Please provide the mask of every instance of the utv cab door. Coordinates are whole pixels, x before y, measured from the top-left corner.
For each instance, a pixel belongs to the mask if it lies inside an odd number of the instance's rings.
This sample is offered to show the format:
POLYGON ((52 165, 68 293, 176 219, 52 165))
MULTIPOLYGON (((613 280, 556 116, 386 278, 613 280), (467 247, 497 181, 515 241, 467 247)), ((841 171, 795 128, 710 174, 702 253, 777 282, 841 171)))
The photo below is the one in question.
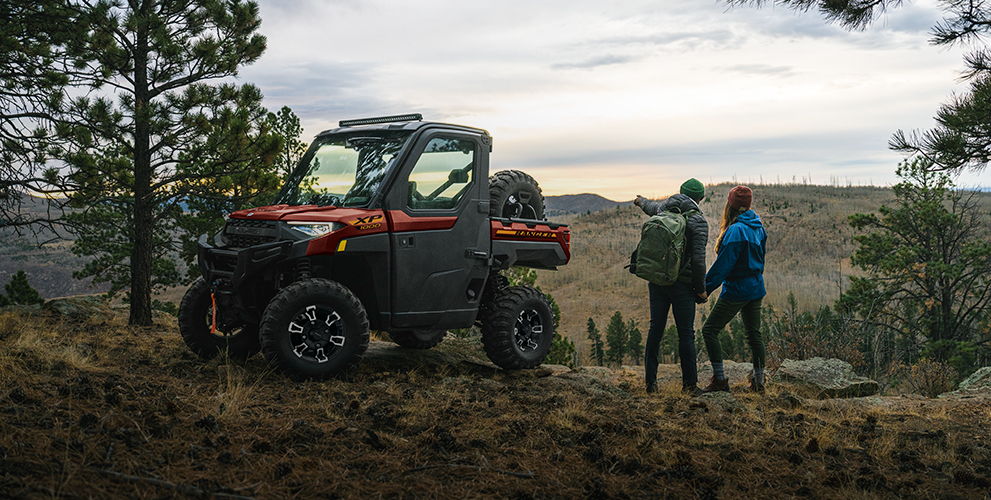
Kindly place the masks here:
POLYGON ((391 232, 392 266, 392 328, 426 328, 447 329, 468 327, 474 322, 483 288, 488 274, 489 233, 487 179, 487 148, 476 135, 448 131, 427 131, 417 142, 391 190, 388 203, 391 232))

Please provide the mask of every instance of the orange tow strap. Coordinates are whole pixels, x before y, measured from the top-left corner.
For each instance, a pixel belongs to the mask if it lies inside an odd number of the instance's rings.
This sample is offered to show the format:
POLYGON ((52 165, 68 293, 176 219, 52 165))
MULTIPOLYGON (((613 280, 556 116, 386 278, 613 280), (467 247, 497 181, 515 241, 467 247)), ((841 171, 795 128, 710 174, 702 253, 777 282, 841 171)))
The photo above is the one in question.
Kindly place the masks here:
POLYGON ((216 303, 215 294, 211 293, 212 312, 212 316, 211 327, 210 333, 213 334, 217 333, 217 307, 216 303))

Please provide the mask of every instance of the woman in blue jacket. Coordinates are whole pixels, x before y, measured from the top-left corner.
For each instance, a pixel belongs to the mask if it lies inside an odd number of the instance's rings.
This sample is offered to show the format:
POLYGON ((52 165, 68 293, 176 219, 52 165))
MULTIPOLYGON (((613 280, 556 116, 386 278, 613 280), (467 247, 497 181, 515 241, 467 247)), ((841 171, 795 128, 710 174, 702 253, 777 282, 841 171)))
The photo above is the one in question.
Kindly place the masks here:
POLYGON ((723 329, 739 312, 744 323, 747 339, 752 352, 754 372, 751 381, 751 389, 757 392, 764 392, 765 345, 760 331, 762 298, 766 295, 763 276, 767 235, 760 219, 751 208, 753 194, 751 189, 745 186, 736 186, 729 193, 721 224, 721 232, 716 242, 717 259, 706 274, 706 293, 711 294, 716 288, 723 286, 717 302, 702 329, 707 352, 713 368, 713 379, 702 392, 729 391, 729 383, 723 369, 723 359, 718 335, 723 329))

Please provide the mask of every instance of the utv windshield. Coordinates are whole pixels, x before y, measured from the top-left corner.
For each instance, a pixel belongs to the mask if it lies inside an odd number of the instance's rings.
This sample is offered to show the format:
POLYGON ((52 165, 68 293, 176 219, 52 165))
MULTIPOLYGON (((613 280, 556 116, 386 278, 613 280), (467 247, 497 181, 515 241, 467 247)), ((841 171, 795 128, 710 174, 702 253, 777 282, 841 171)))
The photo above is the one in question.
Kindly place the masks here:
POLYGON ((342 136, 338 135, 318 138, 301 160, 300 165, 286 181, 277 203, 293 205, 327 205, 341 207, 364 207, 369 203, 392 166, 396 156, 410 134, 409 130, 398 132, 371 132, 364 134, 342 136))

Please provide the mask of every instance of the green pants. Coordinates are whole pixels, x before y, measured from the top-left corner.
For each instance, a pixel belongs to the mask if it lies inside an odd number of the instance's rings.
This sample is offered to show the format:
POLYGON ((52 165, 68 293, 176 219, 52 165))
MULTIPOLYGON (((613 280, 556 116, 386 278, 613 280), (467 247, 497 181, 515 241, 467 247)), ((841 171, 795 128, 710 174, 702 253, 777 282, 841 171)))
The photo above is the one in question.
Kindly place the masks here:
POLYGON ((705 322, 702 331, 703 336, 710 361, 718 363, 723 361, 720 342, 718 337, 723 328, 739 313, 744 324, 747 340, 752 351, 754 370, 764 370, 766 354, 764 341, 760 332, 762 299, 743 302, 728 301, 720 297, 705 322))

